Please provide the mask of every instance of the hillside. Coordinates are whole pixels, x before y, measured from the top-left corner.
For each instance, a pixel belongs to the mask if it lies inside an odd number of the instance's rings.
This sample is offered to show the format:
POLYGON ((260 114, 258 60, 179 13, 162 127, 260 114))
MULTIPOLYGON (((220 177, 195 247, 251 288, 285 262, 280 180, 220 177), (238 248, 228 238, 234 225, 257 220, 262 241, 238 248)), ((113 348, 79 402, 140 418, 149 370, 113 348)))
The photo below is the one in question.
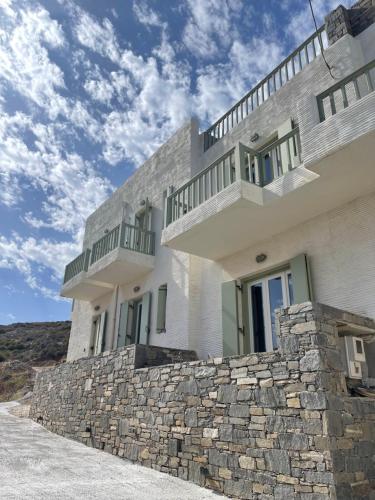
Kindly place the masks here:
POLYGON ((50 366, 64 360, 66 355, 70 329, 70 321, 63 322, 29 323, 17 323, 9 325, 0 325, 0 401, 6 401, 21 397, 32 389, 33 379, 35 375, 34 367, 50 366))

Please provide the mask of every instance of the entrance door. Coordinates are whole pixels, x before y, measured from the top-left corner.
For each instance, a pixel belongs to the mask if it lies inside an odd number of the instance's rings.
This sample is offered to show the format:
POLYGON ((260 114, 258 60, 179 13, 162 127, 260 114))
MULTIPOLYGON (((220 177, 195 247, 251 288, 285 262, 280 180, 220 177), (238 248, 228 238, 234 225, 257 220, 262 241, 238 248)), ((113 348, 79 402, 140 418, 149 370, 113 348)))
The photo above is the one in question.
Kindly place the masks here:
POLYGON ((277 274, 271 275, 256 281, 249 283, 249 321, 251 334, 250 339, 251 348, 252 352, 270 352, 278 347, 278 341, 276 333, 275 314, 275 309, 287 306, 294 302, 293 295, 292 277, 290 271, 286 271, 277 274))
POLYGON ((127 328, 126 341, 125 345, 135 344, 139 343, 140 329, 142 313, 142 299, 138 299, 133 301, 130 306, 128 324, 127 328))

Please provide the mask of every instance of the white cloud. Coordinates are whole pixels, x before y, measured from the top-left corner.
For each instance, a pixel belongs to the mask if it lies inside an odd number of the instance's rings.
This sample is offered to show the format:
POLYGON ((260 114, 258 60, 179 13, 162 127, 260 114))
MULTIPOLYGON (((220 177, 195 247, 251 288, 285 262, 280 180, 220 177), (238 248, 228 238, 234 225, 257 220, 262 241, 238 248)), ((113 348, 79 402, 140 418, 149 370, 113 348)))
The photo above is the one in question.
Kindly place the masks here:
POLYGON ((6 199, 17 203, 17 192, 12 191, 12 185, 18 185, 20 179, 27 179, 31 187, 44 193, 44 201, 42 207, 44 219, 27 214, 26 219, 33 227, 49 227, 65 233, 76 235, 82 232, 83 222, 93 210, 108 196, 113 188, 105 178, 100 178, 91 165, 85 161, 76 153, 67 153, 65 145, 56 138, 56 132, 61 133, 61 129, 36 123, 21 113, 12 116, 2 113, 0 123, 0 141, 2 145, 0 152, 1 189, 6 195, 6 199), (22 133, 29 130, 36 136, 35 149, 30 149, 22 139, 22 133))
POLYGON ((161 20, 160 16, 144 1, 137 0, 133 2, 133 11, 138 21, 142 24, 146 26, 152 26, 162 28, 166 30, 167 24, 161 20))
POLYGON ((183 41, 192 54, 204 58, 211 58, 219 54, 220 50, 230 46, 232 42, 237 36, 236 23, 234 22, 238 17, 243 7, 243 2, 239 1, 217 0, 186 0, 189 16, 188 21, 185 27, 183 35, 183 41))
MULTIPOLYGON (((130 75, 136 94, 133 99, 131 108, 123 111, 113 111, 106 118, 103 131, 105 140, 104 157, 110 163, 115 164, 123 158, 129 158, 139 164, 152 154, 181 124, 189 118, 191 110, 190 79, 188 68, 175 62, 167 57, 159 71, 157 61, 153 56, 146 59, 136 55, 131 50, 122 52, 121 65, 124 71, 130 75)), ((168 53, 173 58, 173 52, 168 53)))
POLYGON ((75 256, 78 250, 78 245, 75 245, 70 242, 56 242, 44 239, 24 238, 15 232, 10 239, 0 235, 0 268, 10 269, 21 273, 24 277, 26 284, 33 290, 45 297, 55 300, 62 300, 58 295, 54 288, 49 287, 44 284, 45 279, 41 276, 44 271, 48 270, 52 270, 53 276, 60 281, 63 275, 65 264, 75 256))
POLYGON ((6 15, 9 17, 15 17, 15 12, 12 8, 12 0, 0 0, 0 9, 2 9, 5 15, 6 15))
POLYGON ((67 102, 57 91, 65 87, 63 71, 49 59, 47 47, 60 48, 64 46, 65 40, 62 30, 56 21, 52 19, 46 10, 39 7, 34 10, 30 9, 18 12, 12 11, 13 15, 4 17, 0 25, 0 74, 17 91, 48 112, 51 118, 56 118, 60 113, 67 114, 67 102), (14 29, 9 29, 11 25, 14 29))
POLYGON ((91 97, 93 99, 102 103, 109 104, 113 96, 114 90, 111 84, 103 78, 101 79, 95 79, 87 80, 84 85, 85 90, 91 97))
POLYGON ((22 191, 19 185, 18 180, 13 178, 8 172, 0 172, 0 202, 6 206, 10 207, 16 205, 22 197, 22 191))
POLYGON ((105 18, 101 25, 97 20, 82 9, 76 7, 75 12, 78 18, 75 28, 75 33, 78 40, 82 45, 105 57, 109 58, 113 62, 119 62, 120 58, 120 50, 115 32, 112 24, 109 19, 105 18))

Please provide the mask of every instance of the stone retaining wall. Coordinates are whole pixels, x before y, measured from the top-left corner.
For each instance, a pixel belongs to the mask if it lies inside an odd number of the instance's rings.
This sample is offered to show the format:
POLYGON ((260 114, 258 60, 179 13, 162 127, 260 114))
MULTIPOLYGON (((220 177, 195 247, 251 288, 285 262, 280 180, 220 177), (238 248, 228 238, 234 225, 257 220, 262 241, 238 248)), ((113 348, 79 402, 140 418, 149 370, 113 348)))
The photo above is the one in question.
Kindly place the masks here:
MULTIPOLYGON (((374 326, 373 321, 317 304, 307 303, 281 310, 278 317, 280 349, 274 352, 200 361, 180 362, 163 366, 136 368, 137 350, 144 346, 134 346, 69 363, 39 374, 35 385, 31 416, 52 431, 120 456, 216 490, 229 496, 246 499, 297 498, 316 500, 331 498, 363 498, 358 494, 369 494, 374 484, 374 466, 371 458, 374 453, 374 402, 348 397, 340 355, 337 346, 337 322, 349 321, 360 326, 374 326)), ((154 352, 158 348, 147 348, 154 352)))

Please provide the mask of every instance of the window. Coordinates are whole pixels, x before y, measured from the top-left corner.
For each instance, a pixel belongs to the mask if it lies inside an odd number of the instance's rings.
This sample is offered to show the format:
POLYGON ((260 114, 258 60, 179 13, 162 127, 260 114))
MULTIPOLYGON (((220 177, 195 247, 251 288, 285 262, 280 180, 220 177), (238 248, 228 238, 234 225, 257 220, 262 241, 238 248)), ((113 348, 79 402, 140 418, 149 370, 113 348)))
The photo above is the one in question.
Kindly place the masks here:
POLYGON ((120 307, 120 313, 118 329, 117 347, 121 347, 132 344, 142 344, 147 345, 150 328, 151 296, 151 292, 147 292, 141 297, 135 299, 123 302, 120 307))
POLYGON ((159 286, 158 293, 157 316, 157 320, 156 329, 157 333, 161 333, 166 331, 166 313, 167 291, 167 284, 159 286))

